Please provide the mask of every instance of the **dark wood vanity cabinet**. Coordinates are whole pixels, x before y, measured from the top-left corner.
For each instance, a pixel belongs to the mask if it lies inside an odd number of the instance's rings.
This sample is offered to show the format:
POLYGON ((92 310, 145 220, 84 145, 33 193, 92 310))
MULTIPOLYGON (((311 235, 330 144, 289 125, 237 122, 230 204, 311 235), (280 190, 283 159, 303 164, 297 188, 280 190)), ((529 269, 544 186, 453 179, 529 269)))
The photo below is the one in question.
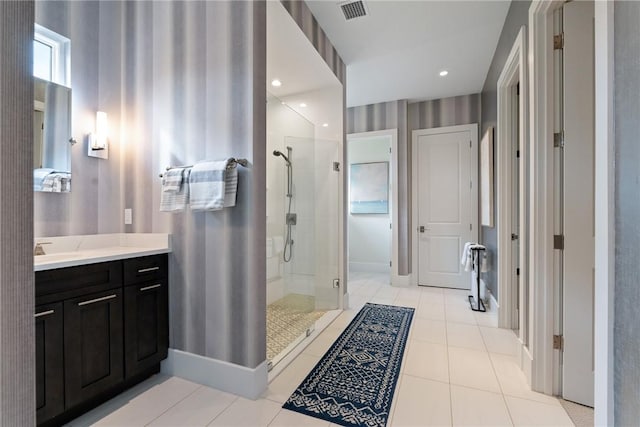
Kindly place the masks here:
POLYGON ((39 425, 59 425, 94 407, 159 370, 161 360, 166 359, 168 348, 168 329, 167 254, 36 272, 36 337, 37 421, 39 425), (163 267, 142 272, 138 282, 127 279, 125 272, 138 265, 138 269, 163 267))
POLYGON ((50 419, 64 412, 64 356, 63 333, 63 303, 38 305, 35 313, 36 383, 36 397, 37 419, 39 423, 50 419))
POLYGON ((75 406, 108 390, 124 379, 123 342, 123 293, 121 288, 100 293, 87 295, 64 301, 65 402, 67 407, 75 406))

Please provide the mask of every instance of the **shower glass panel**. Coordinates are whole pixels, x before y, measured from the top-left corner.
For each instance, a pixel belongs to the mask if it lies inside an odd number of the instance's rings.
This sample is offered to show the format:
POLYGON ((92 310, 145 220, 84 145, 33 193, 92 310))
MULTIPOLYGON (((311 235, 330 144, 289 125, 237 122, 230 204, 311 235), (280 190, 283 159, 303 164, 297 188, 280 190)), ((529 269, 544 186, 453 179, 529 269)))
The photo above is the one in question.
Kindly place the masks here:
POLYGON ((339 308, 339 289, 333 287, 334 279, 339 277, 339 252, 340 174, 333 171, 333 162, 338 160, 339 146, 337 142, 319 141, 314 139, 315 126, 274 96, 269 95, 267 109, 267 246, 267 358, 272 367, 304 340, 315 327, 315 323, 328 312, 339 308))

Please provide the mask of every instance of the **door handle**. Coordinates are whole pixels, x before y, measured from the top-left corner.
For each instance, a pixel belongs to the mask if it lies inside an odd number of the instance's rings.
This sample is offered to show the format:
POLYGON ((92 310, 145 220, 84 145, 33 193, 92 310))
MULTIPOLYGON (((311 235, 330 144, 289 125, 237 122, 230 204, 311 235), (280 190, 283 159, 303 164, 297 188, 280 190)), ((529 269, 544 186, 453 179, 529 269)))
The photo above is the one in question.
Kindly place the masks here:
POLYGON ((425 226, 420 226, 419 225, 418 230, 420 233, 424 233, 426 231, 430 231, 430 228, 426 228, 425 226))
POLYGON ((158 288, 162 286, 161 284, 156 284, 154 285, 143 287, 138 290, 142 291, 140 292, 145 291, 158 288))
POLYGON ((156 271, 160 269, 160 267, 149 267, 151 268, 146 268, 140 269, 139 268, 138 273, 145 273, 153 271, 156 271))

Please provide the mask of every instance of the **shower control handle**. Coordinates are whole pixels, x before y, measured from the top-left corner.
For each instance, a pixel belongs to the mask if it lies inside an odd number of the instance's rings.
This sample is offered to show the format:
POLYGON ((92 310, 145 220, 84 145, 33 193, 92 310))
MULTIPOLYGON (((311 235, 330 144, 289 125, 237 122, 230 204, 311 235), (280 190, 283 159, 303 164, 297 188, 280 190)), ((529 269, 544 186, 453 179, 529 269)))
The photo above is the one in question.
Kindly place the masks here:
POLYGON ((297 214, 293 213, 287 213, 286 216, 286 225, 297 225, 297 214))

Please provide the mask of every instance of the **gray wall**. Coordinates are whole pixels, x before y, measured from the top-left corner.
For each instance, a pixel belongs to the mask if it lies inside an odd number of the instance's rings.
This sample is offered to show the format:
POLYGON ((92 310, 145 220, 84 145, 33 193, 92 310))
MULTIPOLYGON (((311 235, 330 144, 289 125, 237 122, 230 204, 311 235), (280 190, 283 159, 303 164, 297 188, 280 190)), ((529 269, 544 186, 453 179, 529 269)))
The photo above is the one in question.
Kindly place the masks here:
POLYGON ((638 55, 640 48, 640 3, 629 1, 616 2, 614 8, 615 82, 614 103, 615 113, 615 219, 616 248, 615 253, 615 309, 614 332, 614 409, 616 425, 637 425, 640 418, 640 335, 640 263, 640 248, 639 244, 640 226, 638 219, 640 215, 640 146, 638 139, 640 132, 640 122, 638 118, 640 111, 640 63, 638 55))
MULTIPOLYGON (((111 82, 100 81, 106 76, 119 75, 119 71, 112 66, 119 63, 113 48, 104 50, 105 43, 100 44, 98 28, 108 30, 108 45, 119 48, 115 42, 118 34, 112 34, 109 27, 100 22, 100 2, 37 1, 35 9, 36 22, 70 39, 71 43, 72 130, 72 134, 78 142, 71 150, 72 192, 62 194, 37 192, 34 196, 34 230, 37 237, 48 236, 118 232, 123 231, 122 218, 122 205, 119 197, 113 195, 120 189, 121 162, 120 142, 117 134, 110 135, 110 157, 108 161, 87 157, 86 135, 93 130, 95 112, 108 106, 109 97, 101 96, 106 92, 113 92, 111 82)), ((118 123, 116 116, 109 116, 110 127, 117 128, 118 123)))
MULTIPOLYGON (((494 127, 494 142, 497 137, 497 82, 520 28, 528 24, 528 12, 531 1, 527 0, 512 1, 485 81, 482 93, 482 122, 480 136, 484 134, 489 127, 494 127)), ((497 265, 497 228, 481 227, 481 241, 492 253, 490 260, 492 267, 490 271, 484 274, 485 280, 494 297, 498 300, 497 265)), ((496 200, 494 196, 494 212, 496 212, 496 200)), ((495 165, 496 153, 494 149, 494 163, 495 165)), ((494 179, 494 193, 495 195, 496 183, 494 179)))
POLYGON ((264 244, 266 208, 264 184, 266 177, 265 141, 266 137, 266 8, 263 2, 101 2, 100 14, 111 23, 105 33, 120 30, 116 37, 127 42, 121 55, 122 83, 120 90, 120 116, 123 148, 125 155, 123 195, 126 207, 133 209, 133 225, 125 227, 127 232, 167 232, 172 234, 173 252, 170 258, 170 341, 173 348, 253 368, 266 359, 266 257, 264 244), (159 212, 161 185, 158 175, 167 165, 188 165, 206 159, 218 159, 228 157, 248 158, 249 168, 240 167, 237 207, 216 212, 169 214, 159 212))
POLYGON ((408 104, 406 100, 401 100, 363 106, 352 107, 347 110, 347 133, 356 133, 398 128, 398 207, 399 211, 398 220, 398 255, 399 275, 411 274, 412 241, 412 231, 411 178, 412 180, 411 135, 413 130, 437 127, 461 125, 480 122, 480 94, 473 94, 436 100, 432 100, 408 104))
POLYGON ((0 426, 35 426, 35 396, 34 301, 34 284, 32 247, 33 227, 32 167, 33 163, 33 84, 32 73, 33 1, 12 2, 2 1, 0 5, 0 426))
POLYGON ((265 254, 264 242, 265 230, 266 50, 266 11, 264 2, 104 2, 82 1, 38 3, 37 21, 71 39, 72 56, 73 130, 78 141, 91 129, 97 109, 109 114, 109 161, 86 157, 86 146, 75 145, 72 158, 73 182, 71 194, 36 194, 36 232, 38 236, 116 232, 164 232, 173 234, 173 252, 170 257, 170 344, 173 348, 253 368, 265 360, 266 337, 265 254), (219 212, 173 214, 159 213, 160 180, 157 175, 168 165, 182 165, 230 156, 247 158, 251 165, 240 170, 237 207, 219 212), (122 211, 124 207, 133 209, 133 225, 122 226, 122 211))

